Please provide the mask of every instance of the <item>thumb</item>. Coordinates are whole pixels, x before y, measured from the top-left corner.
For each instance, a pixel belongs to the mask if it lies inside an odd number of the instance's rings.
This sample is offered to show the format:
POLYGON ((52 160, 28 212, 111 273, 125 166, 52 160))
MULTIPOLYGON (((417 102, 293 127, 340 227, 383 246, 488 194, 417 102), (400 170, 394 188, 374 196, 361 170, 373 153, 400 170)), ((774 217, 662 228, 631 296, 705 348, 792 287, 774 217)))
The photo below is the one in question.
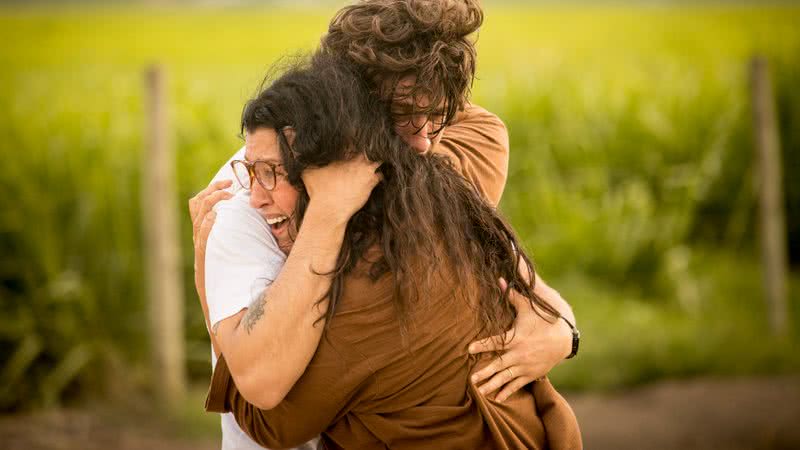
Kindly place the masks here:
POLYGON ((498 283, 502 291, 504 291, 507 289, 508 285, 507 281, 502 277, 501 277, 499 278, 498 279, 498 283))
MULTIPOLYGON (((530 308, 529 300, 517 291, 514 289, 510 289, 508 294, 510 301, 516 309, 518 313, 525 310, 526 307, 530 308)), ((503 292, 508 288, 508 283, 504 278, 500 277, 498 280, 498 284, 503 292)))

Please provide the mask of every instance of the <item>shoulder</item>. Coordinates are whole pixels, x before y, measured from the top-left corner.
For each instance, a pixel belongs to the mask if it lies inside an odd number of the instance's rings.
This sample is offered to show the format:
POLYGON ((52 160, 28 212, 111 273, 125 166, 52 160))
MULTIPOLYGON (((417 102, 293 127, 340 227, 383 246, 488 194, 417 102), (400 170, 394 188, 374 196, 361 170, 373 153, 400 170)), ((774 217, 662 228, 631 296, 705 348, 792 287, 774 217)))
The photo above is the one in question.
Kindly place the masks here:
POLYGON ((220 236, 220 233, 215 233, 215 231, 222 230, 227 230, 227 232, 234 232, 251 236, 259 241, 274 241, 268 225, 262 216, 253 208, 249 204, 249 197, 247 192, 240 190, 230 199, 221 201, 214 206, 214 210, 217 214, 212 231, 212 235, 220 236))
POLYGON ((278 264, 282 264, 285 259, 285 255, 281 251, 264 218, 253 208, 249 204, 249 199, 246 191, 239 191, 229 200, 220 201, 215 207, 217 215, 207 242, 207 263, 215 258, 219 258, 230 263, 237 261, 241 264, 245 261, 251 261, 263 264, 273 261, 278 264))
POLYGON ((213 183, 218 181, 230 179, 234 179, 233 171, 230 166, 230 162, 234 160, 240 159, 244 159, 245 147, 242 147, 232 155, 220 168, 216 174, 210 182, 213 183))
POLYGON ((443 132, 441 142, 434 147, 434 152, 445 155, 454 163, 455 167, 491 204, 497 206, 503 193, 508 173, 509 155, 509 138, 505 124, 494 114, 476 105, 469 104, 443 132))
POLYGON ((465 137, 469 137, 477 132, 479 137, 502 144, 504 149, 508 150, 508 133, 507 128, 503 121, 495 114, 478 105, 472 104, 467 104, 464 110, 459 112, 456 116, 452 124, 447 127, 443 132, 442 141, 463 139, 465 137))

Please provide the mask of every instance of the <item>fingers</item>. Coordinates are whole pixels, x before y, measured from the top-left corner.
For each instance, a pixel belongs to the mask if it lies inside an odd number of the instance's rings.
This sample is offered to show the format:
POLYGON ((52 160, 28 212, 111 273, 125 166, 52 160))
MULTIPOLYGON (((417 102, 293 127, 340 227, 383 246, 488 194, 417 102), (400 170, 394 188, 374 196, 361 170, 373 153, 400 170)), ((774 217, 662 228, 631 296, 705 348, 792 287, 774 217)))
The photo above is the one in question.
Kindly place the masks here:
POLYGON ((229 188, 232 184, 232 180, 221 180, 210 184, 189 200, 190 217, 193 223, 196 221, 202 201, 213 192, 229 188))
POLYGON ((515 367, 505 367, 498 371, 485 383, 478 388, 479 392, 483 395, 486 395, 499 389, 514 379, 516 375, 513 372, 515 367))
POLYGON ((358 164, 363 165, 370 171, 375 174, 374 183, 376 185, 382 180, 383 176, 378 170, 383 162, 374 162, 368 159, 367 154, 362 152, 353 160, 358 164))
MULTIPOLYGON (((204 256, 207 242, 216 217, 216 212, 210 211, 201 218, 195 241, 195 254, 204 256)), ((198 266, 196 262, 196 269, 198 266)))
MULTIPOLYGON (((519 313, 522 309, 520 309, 525 307, 530 308, 530 301, 524 296, 515 289, 509 289, 509 300, 519 313)), ((508 283, 504 278, 500 277, 498 280, 498 283, 502 291, 505 291, 508 287, 508 283)))
POLYGON ((535 379, 535 378, 518 376, 506 384, 494 399, 498 402, 503 402, 515 392, 523 387, 535 379))
MULTIPOLYGON (((504 349, 503 340, 503 336, 498 335, 487 338, 473 342, 469 345, 468 350, 469 354, 474 354, 492 351, 500 351, 504 349)), ((509 335, 506 332, 505 338, 507 339, 509 335)))
POLYGON ((198 207, 197 207, 195 219, 193 222, 194 234, 196 235, 201 223, 207 215, 218 202, 222 200, 226 200, 232 198, 233 194, 224 190, 217 190, 205 196, 200 202, 198 207))
POLYGON ((502 291, 504 291, 507 289, 508 285, 507 281, 502 277, 501 277, 499 278, 498 279, 498 283, 502 291))
POLYGON ((471 380, 475 385, 487 379, 502 371, 514 363, 508 358, 510 357, 503 356, 495 358, 489 365, 474 373, 471 377, 471 380))

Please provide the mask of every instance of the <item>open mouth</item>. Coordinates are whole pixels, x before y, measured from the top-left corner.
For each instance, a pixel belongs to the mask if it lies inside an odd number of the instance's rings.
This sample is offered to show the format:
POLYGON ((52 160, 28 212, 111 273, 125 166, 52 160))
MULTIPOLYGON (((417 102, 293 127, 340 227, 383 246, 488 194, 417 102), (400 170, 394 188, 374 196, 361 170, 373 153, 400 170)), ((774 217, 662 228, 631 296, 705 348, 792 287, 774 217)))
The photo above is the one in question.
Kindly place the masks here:
POLYGON ((272 233, 276 235, 282 232, 288 225, 290 221, 288 216, 278 216, 280 217, 270 218, 266 220, 271 229, 272 233))

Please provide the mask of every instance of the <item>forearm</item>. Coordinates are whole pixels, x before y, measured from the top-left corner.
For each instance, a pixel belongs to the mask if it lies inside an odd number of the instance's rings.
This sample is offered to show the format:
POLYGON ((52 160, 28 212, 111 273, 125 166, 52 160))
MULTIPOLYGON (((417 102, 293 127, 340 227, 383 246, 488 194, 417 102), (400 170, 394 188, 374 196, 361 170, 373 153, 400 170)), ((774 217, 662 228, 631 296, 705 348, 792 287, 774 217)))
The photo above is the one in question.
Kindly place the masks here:
MULTIPOLYGON (((545 315, 535 314, 531 316, 535 323, 539 323, 542 335, 551 336, 551 338, 545 340, 546 344, 550 349, 551 354, 560 355, 556 362, 557 363, 570 354, 572 342, 571 328, 562 320, 549 318, 545 315)), ((547 285, 541 277, 538 272, 534 272, 534 293, 551 306, 562 316, 568 320, 575 325, 575 317, 571 307, 556 290, 547 285)), ((526 281, 530 279, 530 273, 527 269, 522 259, 520 259, 519 266, 519 270, 521 275, 526 281)), ((547 368, 548 373, 553 366, 547 368)))
POLYGON ((559 293, 559 292, 547 285, 537 272, 535 276, 536 280, 534 287, 534 293, 546 301, 558 311, 559 313, 573 324, 577 323, 571 307, 559 293))
POLYGON ((255 395, 260 398, 252 398, 252 402, 264 407, 279 402, 302 374, 316 350, 324 325, 324 320, 319 320, 328 308, 327 299, 317 304, 330 287, 330 276, 324 274, 334 269, 343 240, 346 223, 318 213, 312 200, 296 240, 281 272, 267 291, 246 310, 219 323, 216 333, 220 351, 225 354, 233 378, 245 398, 255 395))
MULTIPOLYGON (((534 293, 553 307, 564 317, 575 325, 575 317, 571 307, 563 298, 560 293, 545 283, 538 273, 534 271, 534 276, 535 280, 534 287, 534 293)), ((520 275, 526 282, 530 280, 530 273, 523 259, 520 257, 518 268, 520 275)))

